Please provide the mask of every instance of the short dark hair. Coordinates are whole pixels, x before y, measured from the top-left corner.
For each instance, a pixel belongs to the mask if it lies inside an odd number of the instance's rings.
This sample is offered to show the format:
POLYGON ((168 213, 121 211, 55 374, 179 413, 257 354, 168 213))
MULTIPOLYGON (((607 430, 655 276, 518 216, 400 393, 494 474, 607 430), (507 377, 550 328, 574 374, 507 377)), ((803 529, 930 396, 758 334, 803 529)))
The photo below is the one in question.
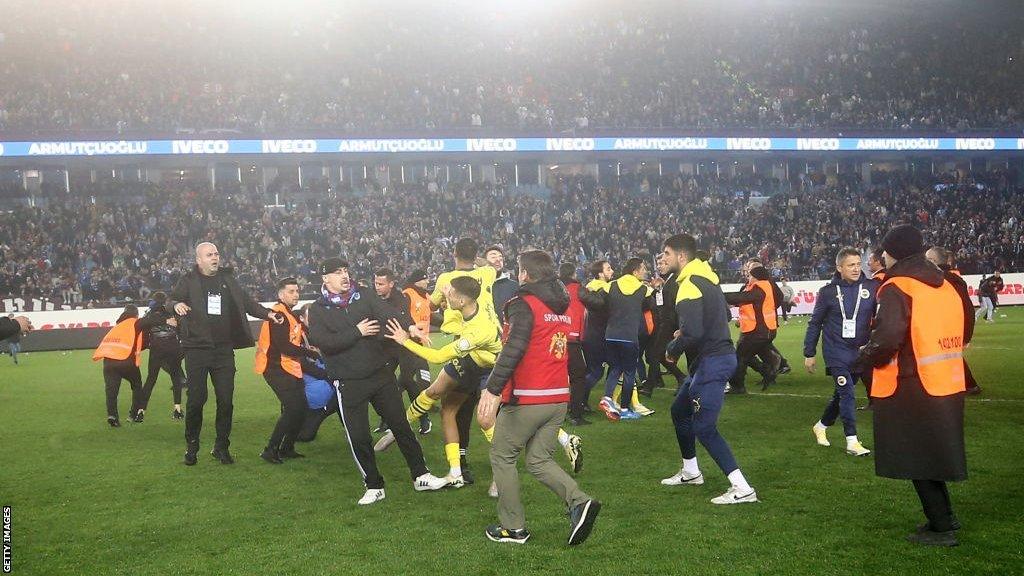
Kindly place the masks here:
POLYGON ((593 278, 597 278, 603 271, 605 265, 610 263, 608 260, 598 260, 591 263, 589 267, 589 272, 593 278))
POLYGON ((531 281, 535 282, 554 279, 556 278, 555 268, 553 259, 550 254, 542 250, 529 250, 520 253, 518 258, 520 268, 527 273, 531 281))
POLYGON ((276 286, 279 291, 283 289, 289 285, 298 285, 298 282, 296 278, 290 276, 282 278, 277 281, 276 286))
POLYGON ((688 258, 694 258, 697 252, 696 241, 694 237, 688 234, 681 233, 671 236, 663 241, 663 245, 677 252, 681 252, 687 255, 688 258))
POLYGON ((849 246, 845 246, 839 250, 836 256, 836 264, 837 266, 846 258, 850 256, 860 256, 860 252, 855 248, 849 246))
POLYGON ((503 255, 504 257, 505 253, 501 246, 500 246, 496 244, 488 247, 484 250, 484 255, 492 251, 497 251, 503 255))
POLYGON ((623 267, 622 272, 621 270, 622 275, 631 274, 639 270, 644 263, 644 259, 637 257, 632 257, 627 260, 623 267))
POLYGON ((479 250, 479 246, 476 240, 468 237, 464 237, 459 239, 455 244, 454 251, 456 258, 465 261, 471 261, 475 259, 479 250))
POLYGON ((710 261, 710 253, 705 250, 696 250, 693 255, 693 259, 705 261, 710 261))
POLYGON ((884 266, 884 261, 883 256, 884 248, 879 247, 873 250, 872 250, 870 254, 870 258, 882 263, 884 266))
POLYGON ((151 294, 151 298, 159 307, 165 304, 167 298, 167 294, 162 291, 156 291, 151 294))
POLYGON ((394 280, 395 276, 394 272, 388 268, 380 268, 375 271, 375 276, 388 278, 388 280, 394 280))
POLYGON ((569 262, 561 264, 558 269, 558 274, 559 278, 563 283, 567 283, 571 281, 576 281, 576 266, 569 262))
POLYGON ((456 292, 473 300, 478 299, 481 291, 481 285, 479 281, 472 277, 468 276, 462 276, 452 279, 451 286, 456 292))

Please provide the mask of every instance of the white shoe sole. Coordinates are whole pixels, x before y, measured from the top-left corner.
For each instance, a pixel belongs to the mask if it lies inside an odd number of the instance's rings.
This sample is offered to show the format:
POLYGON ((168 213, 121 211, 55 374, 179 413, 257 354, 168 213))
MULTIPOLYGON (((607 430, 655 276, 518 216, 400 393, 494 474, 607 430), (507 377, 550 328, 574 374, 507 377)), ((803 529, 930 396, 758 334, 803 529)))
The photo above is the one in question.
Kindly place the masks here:
POLYGON ((372 499, 361 498, 357 503, 359 505, 370 505, 382 501, 386 497, 384 493, 380 493, 372 499))
POLYGON ((389 431, 377 441, 374 446, 374 452, 382 452, 388 449, 395 441, 395 437, 393 432, 389 431))
POLYGON ((858 452, 850 449, 846 449, 846 453, 853 456, 857 457, 861 457, 870 455, 871 451, 870 450, 866 450, 862 452, 858 452))
POLYGON ((711 503, 719 505, 726 505, 748 503, 754 503, 758 502, 756 492, 752 492, 740 498, 727 498, 723 495, 712 499, 711 503))
POLYGON ((692 485, 696 486, 704 484, 704 480, 702 474, 688 480, 686 479, 672 477, 661 480, 661 485, 669 486, 692 485))

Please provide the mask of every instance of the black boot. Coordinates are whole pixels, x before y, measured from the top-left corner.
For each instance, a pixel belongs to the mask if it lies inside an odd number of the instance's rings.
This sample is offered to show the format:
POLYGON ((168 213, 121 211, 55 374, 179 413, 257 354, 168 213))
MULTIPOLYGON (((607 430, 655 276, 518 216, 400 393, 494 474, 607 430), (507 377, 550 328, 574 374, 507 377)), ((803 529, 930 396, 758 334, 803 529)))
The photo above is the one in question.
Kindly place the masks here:
POLYGON ((197 455, 199 447, 198 441, 187 441, 187 446, 186 451, 184 457, 184 464, 190 466, 194 466, 197 462, 197 455))

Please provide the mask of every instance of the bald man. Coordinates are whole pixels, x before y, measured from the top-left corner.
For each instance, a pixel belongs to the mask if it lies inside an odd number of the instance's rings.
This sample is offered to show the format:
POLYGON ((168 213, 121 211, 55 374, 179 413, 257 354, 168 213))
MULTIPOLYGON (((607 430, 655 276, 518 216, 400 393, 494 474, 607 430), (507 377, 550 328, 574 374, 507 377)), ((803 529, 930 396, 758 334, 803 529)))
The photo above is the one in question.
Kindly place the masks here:
POLYGON ((167 298, 166 308, 177 316, 179 337, 185 356, 187 395, 185 418, 186 450, 183 463, 190 466, 196 464, 204 408, 208 395, 208 376, 213 385, 217 404, 216 415, 216 438, 211 454, 223 464, 234 463, 229 449, 232 420, 235 366, 234 349, 253 347, 254 343, 246 315, 281 323, 285 320, 281 315, 262 306, 250 295, 242 291, 230 268, 221 266, 219 251, 213 243, 202 242, 195 249, 195 267, 183 276, 167 298))

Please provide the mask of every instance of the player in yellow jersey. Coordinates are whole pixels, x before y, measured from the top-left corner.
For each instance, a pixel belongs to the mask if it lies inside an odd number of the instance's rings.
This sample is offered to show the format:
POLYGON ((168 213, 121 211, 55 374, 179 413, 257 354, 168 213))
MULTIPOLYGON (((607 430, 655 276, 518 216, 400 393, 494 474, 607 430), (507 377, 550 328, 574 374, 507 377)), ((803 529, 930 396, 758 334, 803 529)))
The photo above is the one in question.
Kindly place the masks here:
MULTIPOLYGON (((465 484, 462 472, 460 445, 461 434, 455 416, 468 399, 476 397, 482 384, 486 379, 502 346, 499 327, 495 318, 490 318, 480 304, 481 286, 473 277, 461 276, 454 279, 442 290, 449 310, 458 313, 459 325, 455 326, 456 316, 452 316, 450 329, 457 330, 457 339, 437 350, 417 343, 398 322, 390 322, 385 336, 431 363, 444 365, 434 382, 411 403, 406 415, 412 421, 427 413, 436 402, 443 397, 441 408, 442 426, 445 439, 445 454, 451 468, 448 477, 451 485, 459 487, 465 484)), ((387 448, 394 440, 393 435, 385 434, 374 448, 379 451, 387 448)), ((493 428, 482 430, 489 442, 493 435, 493 428)), ((469 404, 475 407, 475 401, 469 404)))

